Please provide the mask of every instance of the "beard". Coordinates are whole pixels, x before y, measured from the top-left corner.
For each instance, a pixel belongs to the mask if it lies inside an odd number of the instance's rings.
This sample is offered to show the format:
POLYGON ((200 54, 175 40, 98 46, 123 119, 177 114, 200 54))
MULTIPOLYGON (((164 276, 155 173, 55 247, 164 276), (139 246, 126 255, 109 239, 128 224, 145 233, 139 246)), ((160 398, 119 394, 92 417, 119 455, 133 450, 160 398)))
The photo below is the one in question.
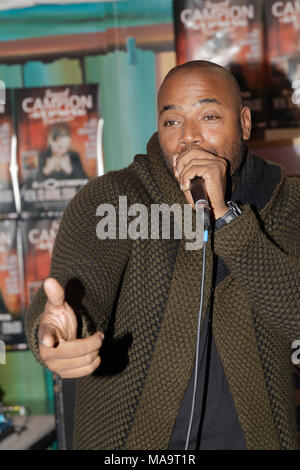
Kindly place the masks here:
POLYGON ((239 172, 246 153, 247 148, 242 137, 241 135, 239 141, 235 141, 225 153, 225 155, 230 155, 229 159, 225 157, 227 161, 230 168, 229 173, 231 177, 235 177, 239 172))

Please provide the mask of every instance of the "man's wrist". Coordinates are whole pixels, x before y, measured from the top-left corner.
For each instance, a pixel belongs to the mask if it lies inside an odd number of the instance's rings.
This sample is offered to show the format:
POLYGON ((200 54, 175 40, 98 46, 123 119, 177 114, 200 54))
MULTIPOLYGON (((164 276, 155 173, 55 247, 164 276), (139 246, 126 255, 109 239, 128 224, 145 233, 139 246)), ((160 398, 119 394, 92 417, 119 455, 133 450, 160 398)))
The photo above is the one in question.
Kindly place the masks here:
POLYGON ((226 204, 227 210, 222 216, 216 219, 215 224, 215 229, 217 230, 223 226, 224 225, 228 224, 233 220, 237 218, 242 212, 241 208, 240 208, 236 202, 232 201, 228 201, 226 204))
POLYGON ((226 204, 224 202, 224 206, 223 207, 216 210, 215 208, 214 211, 214 215, 216 220, 220 218, 228 212, 228 208, 226 204))

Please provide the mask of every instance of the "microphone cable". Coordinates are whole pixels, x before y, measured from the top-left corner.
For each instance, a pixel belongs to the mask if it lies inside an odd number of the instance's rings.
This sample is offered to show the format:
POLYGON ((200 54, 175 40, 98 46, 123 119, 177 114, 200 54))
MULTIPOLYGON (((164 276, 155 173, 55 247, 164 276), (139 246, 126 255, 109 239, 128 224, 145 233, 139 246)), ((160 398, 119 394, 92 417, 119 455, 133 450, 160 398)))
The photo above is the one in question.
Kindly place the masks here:
POLYGON ((194 415, 196 394, 197 387, 198 371, 199 356, 200 340, 200 335, 203 305, 204 295, 205 278, 206 256, 206 247, 208 239, 208 229, 204 229, 203 246, 202 271, 200 302, 197 331, 196 354, 195 365, 194 384, 191 411, 188 430, 185 446, 185 450, 188 450, 188 448, 193 419, 194 415))
POLYGON ((203 226, 204 230, 203 235, 203 247, 202 268, 199 312, 197 330, 196 352, 194 381, 192 403, 190 416, 188 429, 185 446, 185 450, 188 450, 188 448, 195 408, 195 403, 197 386, 199 357, 200 342, 201 326, 203 306, 204 296, 205 279, 206 257, 206 249, 208 238, 208 233, 210 225, 210 209, 204 183, 203 178, 199 177, 195 177, 191 182, 191 193, 194 200, 195 209, 198 214, 202 210, 201 219, 203 222, 203 226))

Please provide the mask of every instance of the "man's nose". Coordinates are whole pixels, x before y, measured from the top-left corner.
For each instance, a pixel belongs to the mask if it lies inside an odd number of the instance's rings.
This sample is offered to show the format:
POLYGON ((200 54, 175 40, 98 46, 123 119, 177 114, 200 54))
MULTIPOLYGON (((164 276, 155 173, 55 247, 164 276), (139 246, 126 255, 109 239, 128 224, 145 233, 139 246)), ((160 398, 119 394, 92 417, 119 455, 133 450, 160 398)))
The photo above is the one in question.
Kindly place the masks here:
POLYGON ((196 143, 204 141, 203 140, 203 138, 200 124, 191 119, 187 121, 186 121, 182 127, 181 141, 180 143, 184 144, 184 145, 196 143))

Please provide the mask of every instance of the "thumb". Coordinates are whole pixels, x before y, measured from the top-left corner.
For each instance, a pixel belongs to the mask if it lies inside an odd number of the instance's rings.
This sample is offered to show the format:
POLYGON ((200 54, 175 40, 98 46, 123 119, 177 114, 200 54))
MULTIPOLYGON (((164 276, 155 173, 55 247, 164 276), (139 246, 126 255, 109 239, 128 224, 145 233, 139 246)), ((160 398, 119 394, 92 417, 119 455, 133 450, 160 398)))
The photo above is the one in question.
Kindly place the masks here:
POLYGON ((48 301, 52 306, 57 307, 63 307, 65 295, 64 290, 57 280, 54 278, 48 277, 44 282, 44 290, 47 296, 48 300, 48 301))
POLYGON ((48 334, 45 341, 52 344, 54 340, 57 344, 62 341, 67 341, 76 339, 77 333, 77 327, 78 327, 76 314, 70 306, 65 300, 65 295, 64 290, 60 283, 54 278, 49 277, 44 282, 44 290, 47 296, 48 300, 46 304, 44 313, 41 319, 40 325, 44 325, 48 334), (49 334, 53 338, 49 340, 49 334))

